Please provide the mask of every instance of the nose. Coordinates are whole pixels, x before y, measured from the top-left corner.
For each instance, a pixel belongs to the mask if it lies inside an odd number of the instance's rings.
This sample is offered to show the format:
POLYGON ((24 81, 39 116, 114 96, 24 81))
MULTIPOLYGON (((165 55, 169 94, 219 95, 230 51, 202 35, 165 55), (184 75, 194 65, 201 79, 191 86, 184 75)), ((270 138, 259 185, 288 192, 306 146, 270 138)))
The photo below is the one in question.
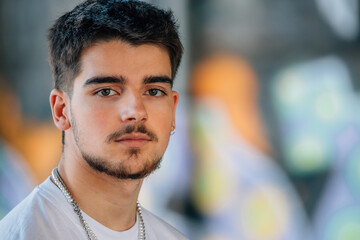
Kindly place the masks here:
POLYGON ((147 117, 147 112, 142 98, 139 94, 128 92, 129 93, 123 95, 121 111, 121 120, 124 122, 142 122, 146 120, 148 116, 147 117))

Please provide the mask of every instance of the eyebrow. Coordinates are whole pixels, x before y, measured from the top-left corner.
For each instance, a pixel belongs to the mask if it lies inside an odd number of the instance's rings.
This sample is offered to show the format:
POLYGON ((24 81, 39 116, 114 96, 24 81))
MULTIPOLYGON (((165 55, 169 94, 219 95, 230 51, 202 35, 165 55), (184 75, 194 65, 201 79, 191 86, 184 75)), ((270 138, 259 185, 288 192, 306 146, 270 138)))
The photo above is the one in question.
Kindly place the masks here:
MULTIPOLYGON (((118 77, 111 76, 107 77, 94 77, 89 79, 85 81, 84 86, 84 87, 95 84, 112 83, 124 84, 126 83, 126 79, 124 77, 120 76, 118 77)), ((143 82, 144 84, 157 83, 167 83, 171 85, 172 88, 173 84, 173 80, 170 77, 166 76, 148 76, 147 78, 146 76, 143 82)))
POLYGON ((167 83, 171 85, 172 88, 173 84, 173 80, 170 77, 166 76, 149 76, 145 78, 143 82, 144 84, 157 83, 167 83))
POLYGON ((87 86, 95 84, 110 83, 114 83, 125 84, 126 82, 126 80, 122 77, 115 77, 109 76, 111 77, 94 77, 89 79, 85 81, 84 86, 87 86))

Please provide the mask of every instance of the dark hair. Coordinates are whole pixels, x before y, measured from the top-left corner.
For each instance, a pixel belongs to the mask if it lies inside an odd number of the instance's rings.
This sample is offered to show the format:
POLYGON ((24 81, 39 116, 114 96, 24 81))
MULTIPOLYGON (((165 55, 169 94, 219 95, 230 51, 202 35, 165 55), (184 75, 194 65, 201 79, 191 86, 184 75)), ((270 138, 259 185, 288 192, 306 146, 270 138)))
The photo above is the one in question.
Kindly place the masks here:
POLYGON ((48 39, 49 43, 50 63, 53 73, 56 89, 71 92, 73 85, 73 80, 79 72, 81 67, 79 62, 82 51, 86 48, 97 42, 118 39, 129 43, 133 45, 137 45, 149 43, 163 47, 168 51, 170 59, 172 72, 172 79, 174 79, 181 60, 183 48, 178 35, 177 26, 172 12, 161 10, 147 3, 134 0, 88 0, 78 5, 71 11, 60 17, 49 31, 48 39))

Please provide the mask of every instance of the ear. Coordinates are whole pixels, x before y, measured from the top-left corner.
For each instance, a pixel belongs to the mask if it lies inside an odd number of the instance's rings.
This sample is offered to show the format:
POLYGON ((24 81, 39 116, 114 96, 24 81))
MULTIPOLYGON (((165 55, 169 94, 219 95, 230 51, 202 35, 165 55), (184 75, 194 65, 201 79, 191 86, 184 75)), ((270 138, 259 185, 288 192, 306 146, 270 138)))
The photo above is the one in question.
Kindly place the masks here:
POLYGON ((174 129, 175 131, 176 126, 175 119, 176 110, 179 97, 179 96, 178 92, 174 91, 172 91, 173 99, 174 106, 173 115, 172 129, 171 127, 172 132, 174 129))
POLYGON ((54 88, 51 92, 50 97, 50 102, 52 114, 54 122, 58 129, 62 130, 66 130, 70 128, 71 127, 70 120, 68 115, 68 111, 69 99, 66 93, 62 91, 55 89, 54 88))

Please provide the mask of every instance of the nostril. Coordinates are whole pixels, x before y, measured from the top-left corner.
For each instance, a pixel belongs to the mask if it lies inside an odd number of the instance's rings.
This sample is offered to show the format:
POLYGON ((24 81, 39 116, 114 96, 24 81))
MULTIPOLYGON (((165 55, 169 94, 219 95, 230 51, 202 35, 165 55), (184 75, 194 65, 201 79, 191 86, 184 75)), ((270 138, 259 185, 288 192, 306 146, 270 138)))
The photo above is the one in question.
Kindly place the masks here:
POLYGON ((124 121, 137 121, 135 122, 139 121, 139 122, 141 121, 142 122, 146 120, 147 118, 146 114, 142 115, 144 114, 140 114, 136 116, 134 116, 137 114, 133 114, 135 115, 124 117, 123 120, 124 121))
POLYGON ((130 121, 136 121, 138 119, 135 117, 128 117, 127 120, 130 121))

